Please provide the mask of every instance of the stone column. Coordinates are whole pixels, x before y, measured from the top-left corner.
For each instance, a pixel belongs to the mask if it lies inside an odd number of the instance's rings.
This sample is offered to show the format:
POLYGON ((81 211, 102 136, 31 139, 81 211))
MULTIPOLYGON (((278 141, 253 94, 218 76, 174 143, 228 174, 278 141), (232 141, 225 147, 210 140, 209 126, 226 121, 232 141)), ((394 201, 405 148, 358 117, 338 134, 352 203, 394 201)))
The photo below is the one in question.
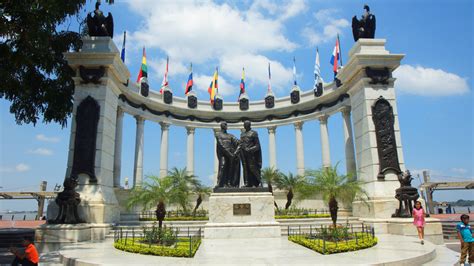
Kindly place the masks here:
POLYGON ((191 127, 186 127, 187 133, 187 167, 186 165, 187 172, 189 175, 193 175, 194 173, 194 138, 195 128, 191 127))
POLYGON ((295 130, 296 144, 296 148, 297 168, 297 174, 300 175, 304 175, 305 170, 304 165, 304 152, 303 137, 302 130, 303 126, 303 122, 297 122, 294 124, 295 130))
POLYGON ((271 126, 273 127, 268 127, 269 141, 269 166, 272 168, 277 169, 276 150, 276 140, 275 136, 276 130, 276 126, 271 126))
POLYGON ((169 145, 168 144, 169 129, 170 123, 160 122, 161 128, 161 135, 160 156, 160 177, 165 177, 168 173, 168 150, 169 145))
POLYGON ((123 120, 124 114, 123 110, 119 107, 117 110, 116 128, 115 135, 114 161, 114 179, 113 186, 116 187, 120 187, 121 169, 121 158, 122 142, 122 138, 123 120))
POLYGON ((136 128, 136 138, 135 149, 134 172, 134 179, 133 183, 134 187, 137 186, 142 186, 143 178, 143 156, 144 134, 144 118, 139 116, 135 116, 137 125, 136 128))
POLYGON ((218 130, 220 129, 213 129, 214 147, 213 145, 214 163, 214 172, 213 181, 213 185, 217 185, 217 179, 219 163, 217 155, 217 151, 216 149, 217 145, 217 141, 215 137, 216 132, 220 131, 218 130))
POLYGON ((330 153, 329 140, 327 124, 328 116, 324 115, 320 117, 319 116, 320 126, 321 147, 322 151, 322 161, 323 167, 329 167, 331 166, 330 153))
POLYGON ((343 121, 344 139, 345 147, 346 169, 346 173, 351 173, 355 176, 357 175, 356 170, 356 164, 355 159, 354 146, 352 132, 352 128, 350 114, 350 107, 347 107, 342 110, 343 121))

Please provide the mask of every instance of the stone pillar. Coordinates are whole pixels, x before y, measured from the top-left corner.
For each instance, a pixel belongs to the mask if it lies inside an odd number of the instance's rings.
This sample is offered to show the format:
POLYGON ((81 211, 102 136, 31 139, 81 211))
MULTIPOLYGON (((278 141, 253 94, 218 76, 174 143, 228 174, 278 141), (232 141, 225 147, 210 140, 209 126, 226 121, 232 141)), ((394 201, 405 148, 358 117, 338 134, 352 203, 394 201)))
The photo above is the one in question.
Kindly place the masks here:
POLYGON ((134 177, 133 186, 142 186, 143 178, 143 156, 144 134, 144 118, 139 116, 135 116, 136 120, 136 136, 135 149, 134 172, 134 177))
POLYGON ((356 170, 356 164, 355 159, 353 139, 352 132, 352 128, 350 114, 350 107, 347 107, 342 110, 343 121, 344 139, 345 147, 346 169, 346 173, 351 173, 355 176, 357 175, 356 170))
POLYGON ((358 201, 353 201, 353 216, 365 218, 390 218, 398 206, 398 202, 395 198, 395 189, 400 186, 397 176, 396 170, 389 170, 383 173, 379 179, 380 167, 377 137, 372 114, 372 108, 377 100, 381 97, 388 101, 393 112, 393 125, 396 147, 393 147, 398 158, 398 165, 401 171, 405 171, 395 92, 394 86, 395 80, 391 73, 399 66, 404 54, 392 54, 385 49, 385 39, 359 39, 349 52, 348 64, 339 72, 338 76, 350 97, 351 112, 354 134, 358 181, 364 182, 364 188, 369 196, 368 205, 358 201))
POLYGON ((168 142, 169 130, 170 123, 160 122, 161 128, 161 135, 160 156, 160 177, 165 177, 168 173, 168 154, 169 146, 168 142))
MULTIPOLYGON (((119 101, 119 96, 122 92, 123 86, 131 76, 126 66, 120 59, 120 53, 110 37, 84 37, 82 49, 78 52, 68 52, 64 55, 69 66, 74 72, 73 80, 75 85, 73 100, 69 153, 66 177, 70 177, 74 168, 78 179, 78 185, 76 190, 81 196, 81 201, 78 208, 79 215, 88 223, 102 224, 119 222, 120 212, 118 203, 114 190, 114 173, 116 130, 117 122, 117 112, 119 101), (90 103, 92 99, 98 106, 98 117, 95 140, 95 152, 92 170, 85 170, 82 165, 77 165, 77 160, 84 156, 80 151, 75 151, 76 135, 78 130, 76 121, 78 112, 78 106, 86 100, 90 103), (79 156, 76 160, 76 166, 74 162, 74 156, 79 156)), ((54 204, 53 200, 50 204, 52 209, 54 204)))
POLYGON ((275 136, 276 130, 276 126, 272 126, 267 128, 268 129, 269 139, 269 166, 272 168, 277 169, 277 162, 276 155, 277 157, 276 150, 276 140, 275 136))
POLYGON ((302 130, 303 126, 303 122, 299 121, 301 122, 296 122, 294 125, 295 129, 296 145, 296 149, 297 169, 297 174, 300 175, 304 175, 305 170, 304 165, 304 150, 303 137, 302 130))
POLYGON ((123 120, 124 114, 123 110, 119 107, 117 110, 117 117, 116 124, 115 139, 114 160, 114 181, 113 186, 116 187, 120 187, 121 171, 121 158, 122 142, 122 138, 123 120))
POLYGON ((187 173, 190 175, 194 175, 194 138, 195 128, 191 127, 186 127, 187 133, 187 167, 186 165, 187 173))
POLYGON ((322 115, 324 116, 319 117, 320 125, 320 136, 321 140, 322 158, 322 163, 323 167, 330 167, 331 165, 330 153, 329 138, 327 124, 328 116, 326 115, 322 115))
POLYGON ((217 145, 217 141, 215 137, 215 134, 220 130, 218 129, 213 129, 214 147, 213 145, 214 163, 214 169, 213 184, 214 186, 217 185, 217 179, 219 163, 217 155, 217 149, 216 151, 217 145))

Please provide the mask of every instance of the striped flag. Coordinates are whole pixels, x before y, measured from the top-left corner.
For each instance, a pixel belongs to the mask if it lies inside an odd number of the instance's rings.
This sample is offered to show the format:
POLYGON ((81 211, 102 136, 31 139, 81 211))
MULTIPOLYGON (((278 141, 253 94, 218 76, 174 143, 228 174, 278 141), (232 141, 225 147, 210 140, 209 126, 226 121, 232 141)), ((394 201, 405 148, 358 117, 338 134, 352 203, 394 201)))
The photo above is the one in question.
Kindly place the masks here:
POLYGON ((186 96, 192 89, 193 83, 193 77, 192 68, 192 64, 191 62, 190 68, 190 72, 186 86, 185 91, 186 96))
POLYGON ((339 35, 337 35, 336 43, 334 48, 332 56, 330 62, 333 66, 334 77, 336 77, 338 70, 338 64, 340 59, 341 61, 340 54, 340 50, 339 35))
POLYGON ((147 77, 147 69, 146 56, 145 47, 143 47, 142 63, 141 66, 137 79, 137 83, 139 83, 143 77, 147 77))
POLYGON ((294 86, 297 86, 296 75, 296 69, 295 56, 293 59, 293 72, 294 86))
POLYGON ((163 92, 163 89, 168 86, 168 69, 169 61, 169 57, 167 57, 166 66, 166 68, 163 79, 160 90, 160 94, 164 93, 163 92))
POLYGON ((245 75, 244 68, 242 68, 242 75, 240 85, 240 91, 239 95, 238 100, 240 100, 241 95, 245 93, 245 75))
POLYGON ((211 104, 214 104, 214 100, 215 100, 218 93, 218 69, 217 66, 212 80, 208 89, 208 93, 210 94, 210 100, 211 104))
POLYGON ((121 59, 124 63, 125 61, 125 52, 126 36, 126 31, 124 31, 123 43, 121 53, 121 59))
POLYGON ((318 47, 316 50, 316 56, 315 61, 314 72, 315 86, 314 85, 315 89, 318 83, 322 83, 322 80, 320 68, 320 61, 318 47))
POLYGON ((271 92, 272 91, 271 80, 271 76, 270 63, 268 63, 268 92, 271 92))

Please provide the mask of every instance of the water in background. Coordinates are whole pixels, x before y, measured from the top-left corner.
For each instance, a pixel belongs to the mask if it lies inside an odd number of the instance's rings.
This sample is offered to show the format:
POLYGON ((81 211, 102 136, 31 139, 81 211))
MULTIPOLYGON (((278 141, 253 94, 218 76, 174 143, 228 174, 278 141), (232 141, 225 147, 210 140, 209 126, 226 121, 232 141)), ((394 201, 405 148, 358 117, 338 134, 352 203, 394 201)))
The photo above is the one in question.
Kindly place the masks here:
POLYGON ((37 213, 37 211, 26 211, 24 212, 0 212, 1 220, 6 221, 16 220, 14 221, 22 220, 35 220, 37 213))

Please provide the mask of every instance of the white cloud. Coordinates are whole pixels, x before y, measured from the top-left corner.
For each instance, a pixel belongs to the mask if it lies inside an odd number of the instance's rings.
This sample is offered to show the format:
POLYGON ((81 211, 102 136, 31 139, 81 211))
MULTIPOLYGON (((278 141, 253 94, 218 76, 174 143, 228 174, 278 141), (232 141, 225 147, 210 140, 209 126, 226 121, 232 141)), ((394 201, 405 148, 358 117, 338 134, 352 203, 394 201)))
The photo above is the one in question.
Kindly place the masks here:
MULTIPOLYGON (((205 92, 207 96, 208 94, 208 88, 211 82, 213 77, 211 76, 197 74, 193 75, 193 79, 196 89, 197 90, 205 92)), ((231 95, 231 94, 235 93, 235 90, 237 90, 237 87, 233 88, 226 80, 226 79, 221 76, 219 76, 218 83, 218 91, 221 96, 231 95)))
POLYGON ((43 134, 38 134, 37 136, 36 134, 36 139, 40 141, 49 142, 53 142, 55 143, 60 141, 60 138, 58 137, 48 137, 43 134))
POLYGON ((312 23, 305 27, 301 31, 301 35, 308 41, 311 46, 331 41, 335 42, 335 39, 338 33, 341 34, 344 28, 349 27, 349 21, 345 19, 335 17, 339 10, 333 9, 323 9, 313 14, 316 23, 312 23))
POLYGON ((463 175, 467 173, 468 171, 467 169, 463 168, 451 168, 451 171, 455 173, 463 175))
POLYGON ((38 149, 30 150, 27 152, 30 154, 35 154, 44 156, 48 156, 53 155, 53 151, 49 149, 43 148, 36 148, 38 149))
POLYGON ((450 73, 440 69, 426 68, 421 66, 401 65, 393 74, 397 79, 395 86, 397 90, 403 93, 425 96, 438 96, 461 95, 469 92, 469 86, 466 78, 463 78, 453 73, 450 73))
POLYGON ((22 163, 19 163, 21 164, 17 164, 15 167, 15 170, 18 172, 25 172, 29 170, 30 170, 30 166, 26 164, 22 163))

